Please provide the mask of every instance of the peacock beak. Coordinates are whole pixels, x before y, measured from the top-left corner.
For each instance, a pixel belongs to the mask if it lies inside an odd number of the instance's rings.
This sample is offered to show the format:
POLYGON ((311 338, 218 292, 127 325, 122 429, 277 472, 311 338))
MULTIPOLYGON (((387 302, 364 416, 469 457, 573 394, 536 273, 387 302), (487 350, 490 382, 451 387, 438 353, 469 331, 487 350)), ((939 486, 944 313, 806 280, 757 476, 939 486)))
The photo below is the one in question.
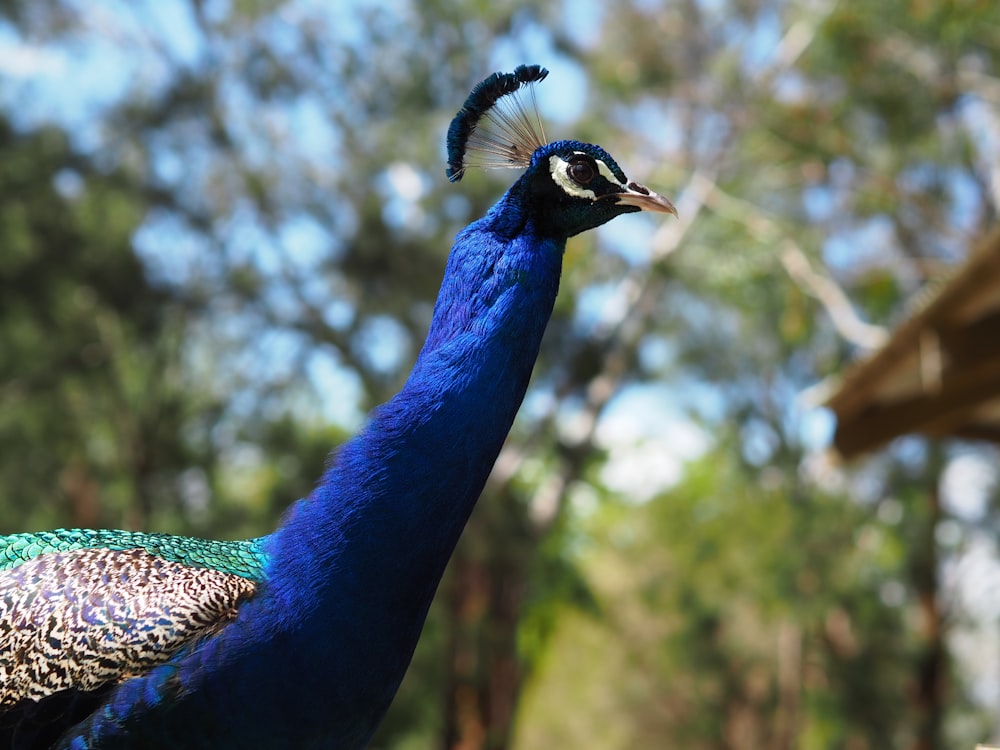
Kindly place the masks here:
POLYGON ((642 210, 647 211, 669 213, 678 216, 676 208, 668 199, 635 182, 629 182, 622 192, 613 194, 621 204, 635 206, 642 210))

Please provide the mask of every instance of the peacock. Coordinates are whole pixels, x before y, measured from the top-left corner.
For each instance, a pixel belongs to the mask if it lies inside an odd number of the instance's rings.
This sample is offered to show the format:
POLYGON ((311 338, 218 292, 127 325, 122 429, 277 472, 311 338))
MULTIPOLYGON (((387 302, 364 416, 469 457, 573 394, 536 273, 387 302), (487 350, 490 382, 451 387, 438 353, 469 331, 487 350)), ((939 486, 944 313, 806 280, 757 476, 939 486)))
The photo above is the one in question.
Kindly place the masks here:
POLYGON ((440 578, 521 404, 557 294, 566 239, 631 211, 677 212, 669 200, 627 178, 615 160, 598 145, 569 140, 546 143, 535 103, 534 86, 548 75, 539 65, 521 65, 511 73, 495 73, 474 87, 447 131, 447 178, 456 183, 469 167, 511 167, 525 170, 488 212, 456 234, 425 343, 400 393, 372 412, 358 434, 335 451, 311 494, 292 505, 273 534, 244 541, 214 541, 154 533, 69 529, 0 536, 0 749, 249 748, 363 748, 377 728, 406 670, 440 578))

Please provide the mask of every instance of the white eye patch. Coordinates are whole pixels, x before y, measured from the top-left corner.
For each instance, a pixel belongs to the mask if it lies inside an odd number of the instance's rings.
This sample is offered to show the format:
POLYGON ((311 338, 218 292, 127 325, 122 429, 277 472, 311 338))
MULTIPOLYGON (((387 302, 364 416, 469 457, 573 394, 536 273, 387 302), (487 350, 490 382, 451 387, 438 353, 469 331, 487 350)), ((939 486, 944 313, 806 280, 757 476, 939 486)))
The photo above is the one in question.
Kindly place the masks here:
MULTIPOLYGON (((569 163, 557 155, 551 155, 550 160, 550 172, 554 181, 568 194, 577 197, 592 200, 598 199, 596 193, 592 190, 582 187, 571 178, 568 173, 569 163)), ((625 187, 603 161, 595 159, 599 174, 612 183, 625 187)))

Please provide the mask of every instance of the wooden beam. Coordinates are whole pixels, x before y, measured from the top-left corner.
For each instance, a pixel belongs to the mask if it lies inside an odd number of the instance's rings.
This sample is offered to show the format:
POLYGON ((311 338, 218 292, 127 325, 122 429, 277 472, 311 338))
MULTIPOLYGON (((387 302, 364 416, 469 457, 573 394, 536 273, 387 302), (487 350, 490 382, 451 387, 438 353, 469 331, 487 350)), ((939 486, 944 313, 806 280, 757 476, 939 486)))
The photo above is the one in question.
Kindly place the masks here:
MULTIPOLYGON (((909 369, 914 353, 918 351, 921 333, 928 330, 955 331, 985 312, 988 318, 994 313, 986 312, 1000 288, 1000 227, 997 227, 971 251, 968 261, 930 302, 899 326, 886 346, 848 370, 839 389, 826 403, 837 415, 838 420, 852 420, 876 406, 878 395, 885 383, 899 377, 900 369, 909 369)), ((1000 341, 1000 332, 993 337, 1000 341)))
POLYGON ((1000 426, 978 425, 971 425, 955 431, 950 436, 972 441, 992 442, 1000 444, 1000 426))
POLYGON ((924 393, 887 404, 872 404, 862 412, 848 420, 838 416, 838 424, 834 438, 835 447, 846 459, 874 449, 900 435, 932 429, 934 425, 969 414, 977 406, 1000 396, 1000 355, 981 359, 976 366, 967 366, 947 374, 942 380, 940 390, 930 394, 924 393))
POLYGON ((946 366, 951 369, 966 367, 1000 355, 1000 307, 978 319, 965 325, 948 325, 937 330, 940 345, 947 360, 946 366))

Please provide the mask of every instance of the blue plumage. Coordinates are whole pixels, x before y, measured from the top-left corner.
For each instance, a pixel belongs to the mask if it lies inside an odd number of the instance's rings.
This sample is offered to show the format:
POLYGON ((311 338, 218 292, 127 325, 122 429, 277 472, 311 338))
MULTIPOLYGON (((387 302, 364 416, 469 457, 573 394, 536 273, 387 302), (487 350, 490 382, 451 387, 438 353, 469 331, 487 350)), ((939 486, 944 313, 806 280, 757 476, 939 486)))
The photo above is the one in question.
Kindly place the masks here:
MULTIPOLYGON (((404 387, 396 397, 374 411, 360 433, 339 450, 310 496, 296 503, 273 535, 246 543, 156 542, 166 555, 135 539, 130 558, 126 542, 97 544, 95 535, 126 532, 68 532, 71 542, 36 544, 22 536, 0 538, 0 558, 13 561, 0 580, 23 565, 58 566, 72 562, 81 572, 111 566, 121 573, 124 596, 147 597, 148 589, 134 570, 148 570, 151 556, 168 558, 169 565, 155 565, 157 580, 174 575, 192 583, 169 593, 207 624, 161 663, 136 665, 123 656, 112 667, 120 677, 97 686, 51 677, 69 661, 91 658, 87 653, 28 654, 36 671, 59 689, 36 701, 37 692, 0 694, 0 737, 18 747, 93 750, 112 748, 362 748, 374 733, 408 665, 440 577, 504 441, 524 395, 557 292, 566 238, 637 209, 674 212, 669 201, 632 182, 602 148, 569 140, 546 144, 523 111, 515 131, 490 136, 492 154, 517 155, 526 171, 487 214, 458 233, 448 261, 427 340, 404 387), (48 726, 41 707, 58 707, 48 726)), ((449 130, 449 177, 457 180, 482 142, 472 138, 481 119, 517 89, 545 77, 539 66, 522 66, 512 74, 496 74, 475 89, 449 130)), ((28 591, 8 586, 0 617, 19 616, 40 596, 45 611, 97 584, 94 573, 80 572, 59 590, 28 591)), ((17 668, 25 656, 7 652, 0 628, 0 670, 17 668)), ((170 639, 180 630, 161 606, 162 624, 170 639)), ((89 636, 101 632, 99 623, 72 624, 89 636)))

